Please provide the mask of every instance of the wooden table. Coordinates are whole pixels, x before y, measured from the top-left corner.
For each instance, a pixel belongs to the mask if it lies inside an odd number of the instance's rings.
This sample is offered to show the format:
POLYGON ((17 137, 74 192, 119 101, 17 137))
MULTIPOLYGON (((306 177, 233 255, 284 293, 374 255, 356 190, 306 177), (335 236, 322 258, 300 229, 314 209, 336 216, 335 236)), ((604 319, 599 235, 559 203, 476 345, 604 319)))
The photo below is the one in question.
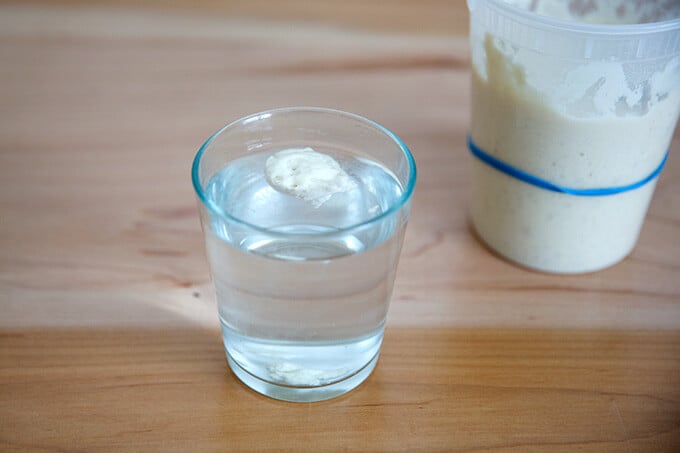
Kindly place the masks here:
POLYGON ((465 147, 469 102, 465 7, 463 2, 363 2, 204 2, 192 6, 180 0, 160 11, 155 2, 56 2, 0 6, 0 451, 237 451, 250 450, 335 451, 680 451, 680 159, 672 155, 661 177, 639 243, 631 256, 611 269, 583 276, 554 276, 527 271, 495 257, 474 238, 468 225, 469 157, 465 147), (419 168, 419 179, 397 279, 381 360, 373 375, 358 389, 333 401, 294 405, 265 398, 247 389, 227 370, 189 172, 192 157, 203 140, 222 125, 244 114, 284 105, 325 105, 367 115, 397 132, 413 149, 419 168))

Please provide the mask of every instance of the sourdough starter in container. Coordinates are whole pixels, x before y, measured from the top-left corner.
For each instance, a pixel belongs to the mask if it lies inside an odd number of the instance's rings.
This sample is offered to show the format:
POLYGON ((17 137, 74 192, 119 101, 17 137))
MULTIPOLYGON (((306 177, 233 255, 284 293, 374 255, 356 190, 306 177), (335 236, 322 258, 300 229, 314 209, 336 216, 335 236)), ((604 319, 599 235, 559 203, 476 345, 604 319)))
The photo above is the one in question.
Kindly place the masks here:
POLYGON ((471 143, 492 158, 551 185, 578 191, 640 186, 606 195, 582 195, 549 190, 502 171, 477 158, 473 163, 472 222, 481 239, 499 254, 524 266, 548 272, 575 273, 593 271, 618 263, 634 248, 656 183, 655 171, 660 168, 668 151, 680 110, 680 1, 664 0, 643 2, 619 0, 468 0, 471 16, 472 81, 472 110, 471 143))

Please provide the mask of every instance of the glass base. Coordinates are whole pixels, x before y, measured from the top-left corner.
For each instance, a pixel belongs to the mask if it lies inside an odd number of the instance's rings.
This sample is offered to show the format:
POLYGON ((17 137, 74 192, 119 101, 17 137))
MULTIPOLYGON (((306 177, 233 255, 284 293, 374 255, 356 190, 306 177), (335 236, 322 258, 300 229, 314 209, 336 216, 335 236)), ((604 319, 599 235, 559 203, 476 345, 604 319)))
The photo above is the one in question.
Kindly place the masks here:
POLYGON ((327 400, 344 394, 352 390, 361 384, 371 374, 377 363, 379 354, 377 354, 362 368, 355 373, 340 381, 334 382, 330 384, 316 387, 296 387, 277 384, 263 380, 253 375, 243 368, 227 354, 227 360, 231 369, 236 376, 246 385, 257 392, 269 397, 280 400, 292 402, 313 402, 327 400))

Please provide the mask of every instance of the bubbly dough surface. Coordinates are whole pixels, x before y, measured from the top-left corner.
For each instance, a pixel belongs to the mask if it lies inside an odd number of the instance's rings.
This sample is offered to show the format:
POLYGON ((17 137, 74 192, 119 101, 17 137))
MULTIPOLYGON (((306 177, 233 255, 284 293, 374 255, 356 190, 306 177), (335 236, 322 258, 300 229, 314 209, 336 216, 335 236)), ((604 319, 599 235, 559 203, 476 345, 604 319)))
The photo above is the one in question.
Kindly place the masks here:
POLYGON ((318 208, 332 197, 336 193, 346 192, 356 188, 356 183, 342 168, 338 162, 329 155, 317 152, 310 147, 298 149, 289 149, 277 152, 269 157, 265 164, 265 173, 268 183, 276 190, 296 197, 311 203, 314 207, 318 208))

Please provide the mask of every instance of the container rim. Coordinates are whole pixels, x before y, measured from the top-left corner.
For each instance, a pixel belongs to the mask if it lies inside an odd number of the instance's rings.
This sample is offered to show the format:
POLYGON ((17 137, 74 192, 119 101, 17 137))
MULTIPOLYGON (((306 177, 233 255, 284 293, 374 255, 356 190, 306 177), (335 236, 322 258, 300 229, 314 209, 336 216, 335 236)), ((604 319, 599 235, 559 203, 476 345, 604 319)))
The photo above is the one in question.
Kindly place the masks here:
POLYGON ((312 237, 316 238, 334 236, 370 225, 390 216, 401 209, 410 199, 414 191, 417 175, 415 160, 407 145, 395 134, 387 128, 376 122, 360 115, 330 108, 305 106, 292 106, 272 109, 254 113, 231 122, 212 134, 199 149, 194 158, 191 171, 193 187, 201 203, 210 211, 228 221, 237 223, 252 230, 273 236, 286 237, 312 237), (268 228, 245 221, 228 213, 207 196, 200 180, 199 169, 202 158, 209 147, 219 135, 226 131, 247 123, 270 117, 275 114, 284 114, 293 112, 302 112, 337 115, 346 119, 352 119, 367 124, 386 136, 396 144, 406 158, 408 169, 408 179, 400 197, 385 211, 364 221, 330 231, 315 233, 285 233, 272 231, 268 228))
POLYGON ((467 0, 468 9, 472 13, 480 3, 490 4, 494 9, 499 10, 505 15, 525 24, 542 29, 557 29, 568 32, 601 36, 626 38, 627 39, 636 36, 657 34, 676 30, 680 30, 680 17, 663 21, 637 24, 597 24, 565 20, 543 15, 511 5, 502 0, 467 0))

